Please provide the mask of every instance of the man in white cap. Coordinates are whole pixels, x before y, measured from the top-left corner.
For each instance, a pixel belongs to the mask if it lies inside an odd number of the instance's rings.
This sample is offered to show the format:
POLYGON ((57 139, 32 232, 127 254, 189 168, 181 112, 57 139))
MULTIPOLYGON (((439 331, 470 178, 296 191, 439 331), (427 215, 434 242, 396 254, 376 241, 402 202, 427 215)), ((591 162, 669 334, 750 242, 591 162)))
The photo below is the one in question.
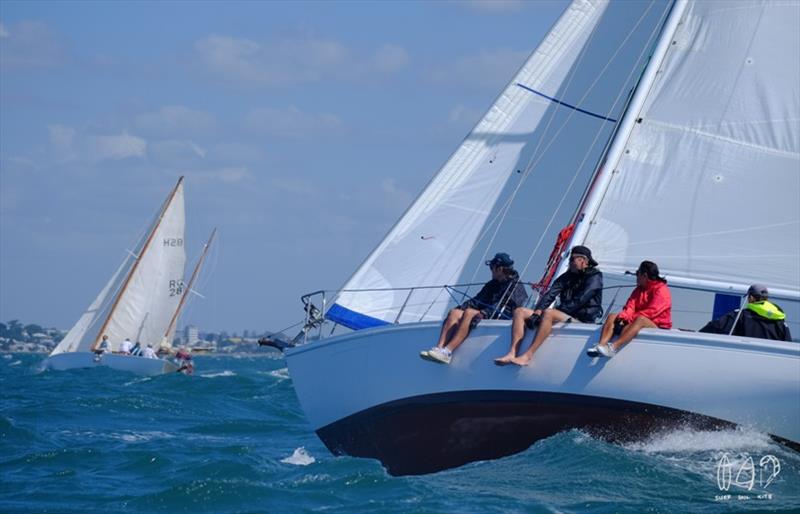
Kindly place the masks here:
POLYGON ((736 309, 710 322, 700 329, 700 332, 710 333, 725 334, 773 340, 791 341, 791 334, 785 323, 786 316, 780 307, 768 301, 769 295, 767 287, 759 284, 749 286, 748 293, 748 302, 743 310, 736 309))

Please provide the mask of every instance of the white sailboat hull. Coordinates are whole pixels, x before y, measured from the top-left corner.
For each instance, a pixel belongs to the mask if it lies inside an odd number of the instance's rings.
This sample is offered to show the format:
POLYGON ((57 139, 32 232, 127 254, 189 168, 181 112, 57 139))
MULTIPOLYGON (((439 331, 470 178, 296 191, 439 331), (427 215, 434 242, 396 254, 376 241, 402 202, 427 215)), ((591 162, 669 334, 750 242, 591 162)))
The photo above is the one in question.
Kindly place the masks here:
POLYGON ((151 376, 175 372, 179 369, 174 363, 161 359, 150 359, 138 356, 115 354, 108 353, 100 355, 88 352, 67 352, 49 356, 45 361, 45 367, 49 369, 63 370, 104 366, 117 370, 126 371, 141 375, 151 376))
MULTIPOLYGON (((647 329, 611 360, 586 357, 585 350, 598 341, 600 327, 575 323, 557 326, 528 367, 496 366, 492 359, 506 353, 511 333, 508 321, 484 321, 475 329, 447 366, 420 359, 419 352, 436 342, 439 323, 420 323, 364 330, 288 350, 286 357, 297 395, 315 431, 333 453, 381 459, 391 474, 420 474, 448 468, 472 461, 498 457, 521 451, 540 439, 569 428, 584 428, 615 439, 645 436, 655 430, 678 423, 706 427, 750 426, 796 447, 800 445, 800 344, 670 330, 647 329)), ((531 342, 530 332, 522 348, 531 342)))

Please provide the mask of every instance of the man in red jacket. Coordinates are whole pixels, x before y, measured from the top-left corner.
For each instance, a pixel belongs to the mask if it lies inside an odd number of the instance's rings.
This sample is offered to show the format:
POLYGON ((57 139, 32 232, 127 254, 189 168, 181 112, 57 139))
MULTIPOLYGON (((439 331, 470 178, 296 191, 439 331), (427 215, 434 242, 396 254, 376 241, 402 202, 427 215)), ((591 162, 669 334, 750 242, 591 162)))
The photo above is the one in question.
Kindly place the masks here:
POLYGON ((620 348, 636 337, 642 328, 659 328, 668 329, 672 327, 671 316, 671 295, 665 279, 659 275, 659 267, 652 261, 643 261, 636 272, 637 280, 637 285, 620 313, 610 313, 603 327, 599 344, 587 350, 587 355, 594 357, 600 355, 607 357, 613 357, 620 348), (620 336, 614 343, 609 343, 614 335, 620 336))

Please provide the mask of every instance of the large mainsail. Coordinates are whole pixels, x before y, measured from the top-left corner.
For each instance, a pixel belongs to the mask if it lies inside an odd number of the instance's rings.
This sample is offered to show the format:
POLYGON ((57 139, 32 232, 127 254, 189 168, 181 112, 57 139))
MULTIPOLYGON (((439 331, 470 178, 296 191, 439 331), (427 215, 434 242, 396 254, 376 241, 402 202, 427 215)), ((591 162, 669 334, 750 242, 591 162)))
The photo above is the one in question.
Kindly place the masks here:
POLYGON ((551 102, 545 97, 556 93, 564 82, 607 7, 607 0, 576 0, 567 8, 553 28, 481 120, 395 226, 345 285, 344 290, 373 290, 369 292, 341 293, 326 314, 329 319, 354 329, 407 320, 440 319, 449 300, 439 289, 416 289, 413 294, 396 288, 451 284, 458 279, 487 219, 518 162, 526 138, 509 136, 530 134, 541 124, 551 102))
POLYGON ((663 61, 618 161, 606 164, 608 180, 595 210, 587 209, 588 233, 579 240, 591 247, 606 272, 634 269, 642 259, 655 260, 671 280, 737 288, 753 282, 765 283, 773 292, 797 296, 800 289, 800 102, 800 2, 731 0, 724 2, 689 2, 663 61))
POLYGON ((116 305, 106 323, 101 335, 108 335, 113 345, 126 337, 145 344, 159 345, 165 335, 173 314, 176 310, 184 290, 184 270, 186 257, 184 243, 185 219, 183 184, 181 179, 164 207, 151 235, 139 256, 139 261, 121 292, 116 305))

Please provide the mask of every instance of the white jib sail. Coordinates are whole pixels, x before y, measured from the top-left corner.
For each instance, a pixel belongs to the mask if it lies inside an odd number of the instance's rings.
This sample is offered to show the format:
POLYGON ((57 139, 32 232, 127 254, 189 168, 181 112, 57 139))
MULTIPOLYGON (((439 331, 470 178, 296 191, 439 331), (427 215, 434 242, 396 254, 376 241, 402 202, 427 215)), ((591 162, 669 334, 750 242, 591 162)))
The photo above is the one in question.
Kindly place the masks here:
POLYGON ((657 261, 663 273, 673 278, 728 285, 763 283, 775 291, 800 292, 800 72, 800 2, 732 1, 722 2, 693 2, 689 4, 662 66, 620 160, 613 166, 614 174, 584 239, 606 271, 634 269, 642 259, 657 261))
POLYGON ((184 243, 185 218, 183 184, 181 180, 176 188, 169 203, 164 208, 163 216, 156 225, 154 233, 139 255, 139 262, 121 294, 102 334, 96 336, 108 335, 114 350, 124 338, 159 347, 183 292, 184 284, 183 280, 186 257, 184 243))
POLYGON ((96 331, 89 330, 105 318, 111 305, 112 296, 118 289, 134 262, 133 257, 128 255, 112 277, 93 302, 61 341, 53 350, 50 356, 66 352, 87 351, 95 341, 96 331))
POLYGON ((417 289, 412 293, 387 289, 450 284, 457 280, 505 184, 513 172, 526 139, 520 135, 532 133, 540 123, 551 103, 534 92, 553 96, 561 86, 607 6, 607 0, 574 0, 486 114, 389 233, 346 284, 343 289, 385 289, 371 292, 341 293, 326 314, 329 319, 354 329, 401 321, 440 319, 448 303, 448 296, 438 289, 417 289))

